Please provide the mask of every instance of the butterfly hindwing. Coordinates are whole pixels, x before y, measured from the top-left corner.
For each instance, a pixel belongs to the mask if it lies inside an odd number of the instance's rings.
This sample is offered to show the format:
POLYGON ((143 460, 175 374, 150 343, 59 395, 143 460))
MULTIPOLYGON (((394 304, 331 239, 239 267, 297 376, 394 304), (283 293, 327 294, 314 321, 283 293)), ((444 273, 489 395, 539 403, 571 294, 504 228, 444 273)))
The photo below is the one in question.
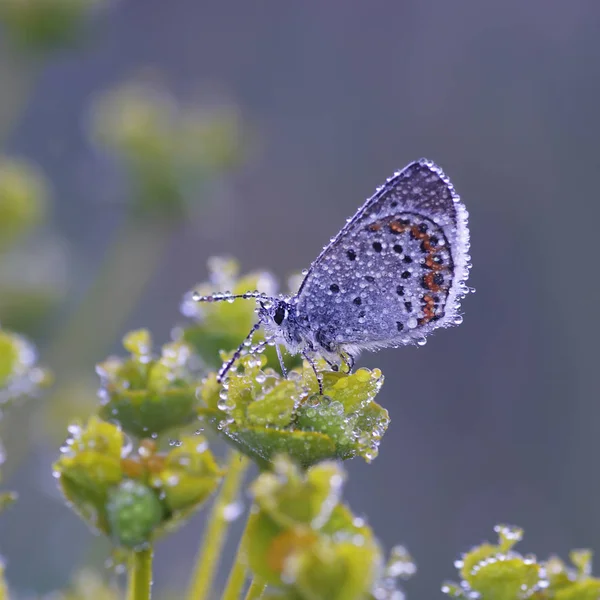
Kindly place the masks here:
POLYGON ((415 343, 436 327, 452 324, 456 320, 458 300, 464 295, 468 264, 468 244, 467 213, 448 179, 438 167, 429 161, 421 160, 411 164, 388 180, 360 209, 315 261, 304 280, 297 298, 297 312, 306 316, 312 329, 319 332, 321 339, 334 346, 349 345, 368 348, 415 343))

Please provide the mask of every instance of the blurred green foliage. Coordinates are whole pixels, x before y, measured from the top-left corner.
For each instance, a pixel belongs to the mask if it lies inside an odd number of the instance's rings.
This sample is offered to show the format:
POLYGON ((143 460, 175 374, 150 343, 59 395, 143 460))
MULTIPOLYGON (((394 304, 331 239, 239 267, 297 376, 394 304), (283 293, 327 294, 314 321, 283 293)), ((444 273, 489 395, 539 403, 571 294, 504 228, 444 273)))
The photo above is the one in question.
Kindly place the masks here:
POLYGON ((26 161, 0 156, 0 252, 4 251, 35 226, 39 224, 46 213, 48 198, 48 187, 44 178, 36 168, 26 161))
POLYGON ((124 166, 132 186, 133 209, 136 214, 147 216, 181 218, 190 207, 189 202, 203 196, 189 193, 196 188, 231 170, 240 160, 242 142, 238 115, 233 108, 220 107, 213 110, 179 106, 171 96, 156 86, 140 82, 125 84, 107 93, 98 99, 92 111, 92 134, 97 144, 119 158, 124 166))
POLYGON ((81 38, 81 27, 89 18, 94 10, 106 4, 108 0, 1 0, 0 5, 0 21, 11 39, 19 49, 41 53, 68 45, 81 38))
POLYGON ((33 345, 21 335, 0 329, 0 406, 21 398, 35 395, 41 387, 47 386, 51 381, 49 372, 36 366, 37 353, 33 345))

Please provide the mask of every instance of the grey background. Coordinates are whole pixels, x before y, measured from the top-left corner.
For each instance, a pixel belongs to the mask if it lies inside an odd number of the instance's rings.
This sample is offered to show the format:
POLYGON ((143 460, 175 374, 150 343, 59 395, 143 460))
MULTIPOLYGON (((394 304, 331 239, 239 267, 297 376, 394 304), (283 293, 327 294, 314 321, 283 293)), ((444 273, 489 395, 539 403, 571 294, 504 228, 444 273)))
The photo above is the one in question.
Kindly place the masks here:
MULTIPOLYGON (((346 498, 355 511, 364 515, 387 548, 403 542, 415 556, 420 572, 405 586, 411 598, 437 598, 442 580, 454 576, 453 560, 468 547, 494 535, 491 527, 500 522, 516 523, 527 530, 522 549, 543 556, 575 547, 597 547, 600 532, 598 371, 598 172, 600 168, 600 4, 595 0, 508 0, 500 3, 465 0, 386 2, 198 2, 194 0, 120 0, 99 19, 84 51, 57 54, 42 68, 8 149, 39 162, 56 187, 54 223, 73 251, 68 295, 73 305, 88 284, 119 219, 119 207, 107 201, 121 183, 112 169, 90 146, 82 125, 91 98, 104 89, 148 69, 159 72, 167 87, 183 100, 224 95, 235 102, 256 135, 250 159, 207 208, 174 236, 142 302, 127 327, 147 326, 163 341, 176 320, 180 294, 206 275, 205 257, 223 253, 241 257, 244 269, 267 267, 281 277, 305 267, 359 205, 394 169, 425 155, 445 168, 470 211, 474 294, 464 299, 464 325, 434 335, 425 347, 390 350, 362 357, 361 365, 381 367, 387 378, 379 399, 393 418, 375 463, 350 462, 346 498)), ((8 575, 16 589, 46 591, 62 584, 84 563, 101 564, 106 545, 89 550, 90 535, 55 494, 49 468, 58 448, 43 438, 5 486, 18 489, 23 500, 0 520, 0 549, 9 561, 8 575)), ((202 515, 179 534, 158 545, 156 588, 184 585, 203 526, 202 515)))

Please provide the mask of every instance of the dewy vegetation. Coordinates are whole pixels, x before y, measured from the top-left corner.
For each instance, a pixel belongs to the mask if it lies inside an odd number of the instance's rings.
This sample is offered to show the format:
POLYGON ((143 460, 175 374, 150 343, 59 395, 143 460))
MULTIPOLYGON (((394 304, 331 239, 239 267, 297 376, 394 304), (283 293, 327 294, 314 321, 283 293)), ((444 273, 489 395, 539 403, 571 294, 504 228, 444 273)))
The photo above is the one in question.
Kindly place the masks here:
MULTIPOLYGON (((374 460, 389 423, 388 412, 375 401, 384 379, 380 370, 359 369, 351 374, 333 373, 320 364, 325 389, 322 397, 312 368, 288 357, 289 377, 282 378, 273 349, 240 359, 225 385, 218 385, 214 372, 248 331, 255 317, 253 303, 195 305, 189 291, 182 301, 183 320, 174 327, 171 340, 156 348, 148 330, 133 331, 123 336, 123 357, 110 357, 96 367, 101 399, 95 406, 86 405, 84 388, 77 383, 93 370, 92 355, 110 344, 141 295, 171 234, 193 208, 188 198, 206 196, 212 182, 223 178, 240 161, 240 127, 233 111, 209 111, 177 106, 168 95, 133 82, 105 94, 93 107, 90 128, 95 144, 119 160, 130 184, 126 218, 90 290, 45 351, 57 382, 51 390, 49 370, 38 366, 34 345, 13 329, 29 329, 61 296, 50 283, 22 281, 19 268, 0 270, 0 314, 7 328, 0 329, 0 399, 3 411, 14 401, 45 395, 43 405, 45 422, 56 422, 53 406, 76 417, 68 426, 68 436, 54 463, 54 475, 68 505, 96 534, 108 537, 114 548, 113 563, 126 565, 126 590, 105 583, 106 575, 86 571, 76 574, 65 591, 52 594, 53 599, 80 600, 145 600, 151 597, 153 547, 200 510, 206 510, 206 529, 187 588, 169 597, 193 600, 222 599, 321 600, 399 600, 405 597, 397 582, 413 575, 417 568, 402 545, 386 553, 365 520, 356 517, 343 499, 344 459, 374 460), (224 591, 215 589, 216 570, 232 561, 221 555, 230 522, 240 517, 246 522, 224 591), (230 447, 225 460, 217 459, 210 448, 220 438, 230 447), (247 470, 254 462, 260 474, 247 484, 247 470), (240 499, 246 491, 253 501, 247 511, 240 499), (124 292, 119 284, 124 275, 129 279, 124 292)), ((591 552, 573 551, 568 565, 554 556, 543 562, 514 550, 523 533, 516 527, 498 526, 496 542, 479 544, 456 561, 457 583, 444 583, 440 589, 451 597, 490 600, 597 600, 600 596, 600 580, 590 575, 591 552)), ((0 15, 13 55, 12 113, 5 111, 0 132, 6 134, 26 96, 36 70, 55 48, 74 47, 92 13, 100 15, 104 0, 2 0, 0 15)), ((37 264, 48 254, 38 245, 32 259, 26 245, 44 218, 50 195, 45 177, 29 162, 0 154, 0 249, 3 265, 37 264)), ((218 289, 275 291, 273 278, 263 271, 240 276, 235 261, 213 258, 209 263, 211 281, 192 288, 206 294, 218 289)), ((0 599, 17 598, 1 577, 0 599)), ((10 491, 0 495, 2 510, 16 499, 10 491)), ((8 453, 23 454, 17 443, 8 453)))

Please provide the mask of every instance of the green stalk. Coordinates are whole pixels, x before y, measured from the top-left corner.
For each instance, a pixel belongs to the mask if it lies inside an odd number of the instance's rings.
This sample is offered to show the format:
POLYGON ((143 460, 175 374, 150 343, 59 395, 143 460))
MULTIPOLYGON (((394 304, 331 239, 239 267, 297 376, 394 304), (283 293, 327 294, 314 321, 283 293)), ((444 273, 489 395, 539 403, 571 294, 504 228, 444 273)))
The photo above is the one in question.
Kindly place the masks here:
POLYGON ((246 563, 246 559, 243 548, 245 535, 243 535, 238 548, 233 566, 230 572, 224 593, 223 592, 222 600, 239 600, 246 580, 247 568, 246 563))
POLYGON ((152 568, 153 550, 152 546, 148 546, 146 549, 133 552, 130 559, 128 569, 128 579, 127 600, 151 600, 152 574, 152 568))
POLYGON ((237 501, 244 476, 250 461, 244 456, 233 450, 229 450, 227 471, 219 493, 213 505, 207 520, 207 529, 200 549, 196 559, 196 564, 188 590, 187 596, 188 600, 205 600, 209 597, 230 522, 226 517, 226 508, 237 501))
POLYGON ((254 577, 246 595, 245 600, 259 600, 266 587, 266 583, 262 579, 258 577, 254 577))

